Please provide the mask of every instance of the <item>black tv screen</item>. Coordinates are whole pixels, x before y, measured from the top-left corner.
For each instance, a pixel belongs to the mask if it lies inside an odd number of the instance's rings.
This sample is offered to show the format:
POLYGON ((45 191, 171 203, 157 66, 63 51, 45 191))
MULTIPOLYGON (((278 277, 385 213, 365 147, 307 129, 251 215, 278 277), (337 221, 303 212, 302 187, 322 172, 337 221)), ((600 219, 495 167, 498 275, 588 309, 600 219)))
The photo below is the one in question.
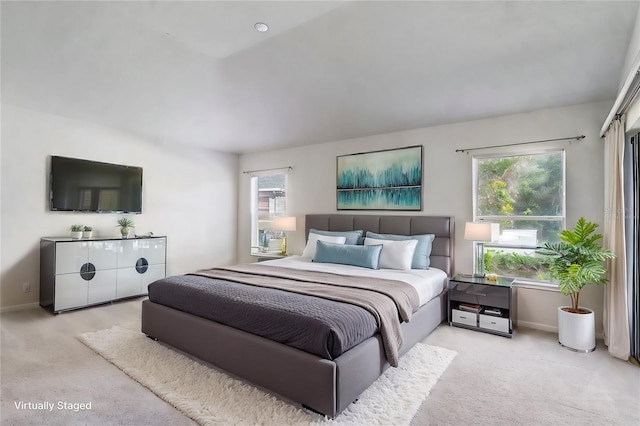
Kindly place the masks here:
POLYGON ((50 210, 55 211, 110 212, 125 213, 142 213, 142 168, 132 166, 120 165, 56 156, 51 156, 50 190, 50 210))

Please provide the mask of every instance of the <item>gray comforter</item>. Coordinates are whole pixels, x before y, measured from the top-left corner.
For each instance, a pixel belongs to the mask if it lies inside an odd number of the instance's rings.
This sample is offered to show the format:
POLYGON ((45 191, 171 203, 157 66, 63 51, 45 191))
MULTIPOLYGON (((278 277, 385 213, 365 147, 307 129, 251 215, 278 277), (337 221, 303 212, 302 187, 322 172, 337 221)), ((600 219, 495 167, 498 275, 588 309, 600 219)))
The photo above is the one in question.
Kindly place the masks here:
POLYGON ((402 336, 399 326, 400 320, 408 321, 418 306, 418 297, 414 287, 402 282, 306 271, 256 264, 247 264, 201 271, 191 275, 171 277, 152 283, 149 287, 149 297, 151 301, 169 306, 283 343, 328 359, 332 359, 380 331, 389 363, 397 367, 398 351, 402 344, 402 336))

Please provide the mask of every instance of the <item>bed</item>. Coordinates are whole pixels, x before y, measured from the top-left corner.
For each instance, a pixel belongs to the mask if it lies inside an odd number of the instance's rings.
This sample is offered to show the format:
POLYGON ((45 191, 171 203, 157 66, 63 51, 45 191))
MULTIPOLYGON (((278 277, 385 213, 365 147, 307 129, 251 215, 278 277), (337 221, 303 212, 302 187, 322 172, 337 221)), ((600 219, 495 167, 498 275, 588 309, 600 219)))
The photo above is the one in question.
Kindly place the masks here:
MULTIPOLYGON (((324 415, 334 418, 356 399, 390 366, 381 334, 377 333, 332 359, 315 354, 245 331, 147 299, 142 303, 142 332, 148 336, 194 356, 324 415)), ((325 231, 342 231, 363 230, 381 234, 410 235, 434 234, 430 258, 430 268, 439 269, 449 278, 453 270, 454 236, 454 218, 447 216, 396 216, 329 214, 314 214, 305 216, 305 228, 307 237, 310 229, 325 231)), ((437 327, 446 317, 446 282, 442 290, 413 313, 410 321, 400 323, 403 341, 397 352, 400 357, 437 327)))

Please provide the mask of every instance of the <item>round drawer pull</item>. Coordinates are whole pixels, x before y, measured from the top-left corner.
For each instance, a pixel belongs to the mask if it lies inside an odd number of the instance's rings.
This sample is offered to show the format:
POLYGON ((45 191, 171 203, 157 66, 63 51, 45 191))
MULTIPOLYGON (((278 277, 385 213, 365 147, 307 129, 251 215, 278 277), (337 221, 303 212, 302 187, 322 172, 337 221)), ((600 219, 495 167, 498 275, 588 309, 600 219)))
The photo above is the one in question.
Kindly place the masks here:
POLYGON ((144 274, 148 269, 148 261, 143 256, 136 261, 136 271, 140 274, 144 274))
POLYGON ((80 270, 80 274, 82 278, 86 281, 89 281, 93 279, 95 275, 96 268, 95 267, 92 263, 87 263, 83 264, 80 270))

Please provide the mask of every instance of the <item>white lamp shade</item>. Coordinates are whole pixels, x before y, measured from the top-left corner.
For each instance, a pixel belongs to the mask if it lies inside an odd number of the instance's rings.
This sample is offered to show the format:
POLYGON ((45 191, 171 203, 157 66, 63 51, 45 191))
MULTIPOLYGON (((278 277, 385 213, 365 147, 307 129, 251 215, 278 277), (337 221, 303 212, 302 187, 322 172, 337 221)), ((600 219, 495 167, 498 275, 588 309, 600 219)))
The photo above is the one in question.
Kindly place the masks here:
POLYGON ((492 223, 481 223, 467 222, 465 226, 465 230, 464 239, 472 241, 482 241, 487 242, 492 241, 492 223))
POLYGON ((296 217, 274 217, 271 228, 276 231, 296 231, 296 217))

